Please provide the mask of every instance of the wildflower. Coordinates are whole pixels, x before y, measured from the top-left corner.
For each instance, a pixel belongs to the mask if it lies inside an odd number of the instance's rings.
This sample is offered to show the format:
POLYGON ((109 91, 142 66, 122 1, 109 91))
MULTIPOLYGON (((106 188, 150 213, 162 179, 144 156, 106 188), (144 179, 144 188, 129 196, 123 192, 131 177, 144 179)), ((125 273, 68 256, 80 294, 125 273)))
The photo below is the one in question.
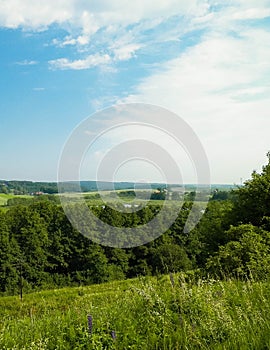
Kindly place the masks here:
POLYGON ((87 316, 88 324, 88 329, 90 336, 92 334, 93 322, 92 316, 90 315, 87 316))
POLYGON ((116 333, 117 332, 113 331, 112 330, 111 335, 114 341, 116 338, 116 333))

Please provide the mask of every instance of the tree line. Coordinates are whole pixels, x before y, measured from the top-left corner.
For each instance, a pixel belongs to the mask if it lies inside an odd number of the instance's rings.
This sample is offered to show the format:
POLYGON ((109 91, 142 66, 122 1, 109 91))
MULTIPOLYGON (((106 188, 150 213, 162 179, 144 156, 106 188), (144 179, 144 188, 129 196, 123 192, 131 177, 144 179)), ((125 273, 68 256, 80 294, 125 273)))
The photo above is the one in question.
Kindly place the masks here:
MULTIPOLYGON (((242 186, 228 193, 217 193, 208 204, 204 215, 197 226, 188 233, 184 233, 184 227, 192 206, 192 201, 186 201, 173 224, 158 238, 144 245, 127 249, 112 248, 96 244, 81 234, 72 227, 58 201, 49 197, 32 201, 16 203, 4 211, 0 211, 0 294, 16 294, 22 286, 25 291, 37 289, 96 283, 134 277, 140 275, 152 275, 171 272, 184 271, 190 275, 210 275, 220 278, 229 277, 263 279, 269 278, 270 268, 270 161, 268 154, 268 164, 264 166, 261 173, 253 172, 251 178, 242 186)), ((122 227, 138 227, 152 219, 161 208, 163 204, 149 205, 135 212, 120 212, 107 205, 89 206, 89 210, 93 210, 96 216, 113 226, 122 227)))

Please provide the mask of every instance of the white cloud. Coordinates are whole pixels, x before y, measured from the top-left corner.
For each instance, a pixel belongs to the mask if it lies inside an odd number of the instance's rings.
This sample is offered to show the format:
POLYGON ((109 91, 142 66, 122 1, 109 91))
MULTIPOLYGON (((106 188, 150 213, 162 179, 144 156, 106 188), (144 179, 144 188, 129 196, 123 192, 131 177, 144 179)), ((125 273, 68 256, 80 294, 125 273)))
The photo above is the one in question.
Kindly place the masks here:
POLYGON ((69 35, 65 37, 64 40, 54 39, 52 41, 53 44, 60 47, 64 47, 68 45, 76 45, 77 41, 76 39, 69 35))
MULTIPOLYGON (((158 24, 172 16, 202 16, 207 12, 208 6, 206 0, 189 0, 191 1, 177 0, 139 0, 135 2, 129 2, 125 0, 116 0, 112 1, 104 0, 97 1, 73 0, 55 0, 53 3, 46 0, 32 1, 34 0, 8 0, 10 1, 0 0, 0 26, 11 28, 22 28, 26 30, 46 30, 51 24, 56 23, 62 28, 68 32, 67 36, 63 38, 55 38, 52 43, 61 47, 69 45, 84 46, 93 45, 92 37, 97 34, 99 30, 103 30, 97 42, 109 46, 121 36, 126 37, 126 33, 131 32, 133 29, 126 29, 130 25, 136 25, 137 35, 140 35, 143 30, 154 23, 158 24)), ((139 44, 133 34, 131 40, 127 41, 116 50, 115 55, 125 59, 132 57, 132 47, 139 44)))
POLYGON ((255 1, 257 0, 237 0, 225 2, 223 1, 209 0, 209 3, 217 8, 215 9, 211 8, 202 15, 200 16, 195 16, 191 17, 190 30, 193 26, 193 28, 204 28, 212 31, 218 33, 223 34, 234 31, 237 33, 242 31, 248 25, 246 20, 257 20, 265 18, 270 16, 270 5, 269 0, 255 1))
MULTIPOLYGON (((107 49, 112 48, 110 55, 114 55, 116 60, 129 60, 142 45, 149 46, 148 38, 144 37, 145 43, 141 42, 144 30, 165 21, 172 16, 177 16, 190 20, 185 22, 185 32, 197 27, 202 28, 215 27, 220 29, 229 28, 241 19, 262 18, 270 14, 269 1, 265 0, 258 2, 254 0, 236 0, 227 4, 214 0, 147 0, 139 0, 131 2, 124 0, 101 0, 97 1, 73 0, 55 0, 51 2, 44 0, 35 1, 31 0, 0 0, 0 27, 16 28, 20 27, 27 30, 42 30, 48 28, 51 24, 56 23, 68 33, 64 38, 55 38, 52 43, 61 47, 72 45, 76 46, 75 50, 91 53, 101 45, 107 49), (222 9, 212 12, 210 5, 219 5, 222 9), (118 42, 118 47, 115 43, 112 47, 114 42, 118 42), (135 28, 130 28, 131 24, 135 28)), ((159 33, 151 42, 173 40, 178 40, 181 33, 180 26, 175 28, 166 29, 163 33, 159 33)), ((83 59, 71 64, 65 61, 59 61, 59 67, 67 64, 75 69, 80 65, 84 66, 83 59)))
POLYGON ((55 0, 51 2, 44 0, 35 1, 31 0, 8 0, 0 0, 0 24, 5 27, 13 28, 22 27, 36 29, 49 26, 53 23, 60 23, 68 22, 79 27, 83 28, 83 34, 90 35, 96 32, 98 28, 115 23, 125 25, 138 22, 144 19, 154 18, 159 16, 166 17, 178 14, 202 13, 207 5, 207 1, 189 0, 191 1, 167 0, 147 0, 149 1, 140 0, 129 2, 125 0, 116 0, 112 1, 106 0, 95 1, 73 0, 55 0))
MULTIPOLYGON (((189 157, 179 143, 167 133, 150 125, 137 124, 127 125, 129 122, 129 114, 131 111, 127 110, 125 118, 123 122, 118 124, 117 117, 112 113, 110 120, 102 120, 104 123, 104 130, 101 134, 90 132, 90 136, 96 135, 95 141, 87 151, 84 156, 82 164, 82 168, 80 172, 83 178, 88 178, 84 174, 92 174, 91 178, 95 178, 95 173, 98 168, 98 164, 108 152, 112 151, 116 147, 128 154, 134 154, 134 144, 138 144, 138 151, 137 156, 145 162, 144 166, 140 166, 136 173, 131 169, 126 173, 126 177, 122 177, 122 181, 131 179, 138 181, 148 175, 148 179, 156 182, 160 181, 160 177, 157 177, 156 171, 150 170, 148 166, 152 163, 161 169, 161 173, 168 172, 168 167, 170 163, 167 158, 168 154, 178 166, 179 170, 185 183, 189 181, 196 183, 196 172, 192 163, 189 157), (141 153, 143 144, 145 148, 145 152, 141 153), (134 140, 133 144, 129 143, 134 140), (160 150, 160 153, 155 151, 160 150), (152 148, 155 144, 157 146, 152 148)), ((175 183, 181 180, 176 172, 175 174, 171 168, 168 179, 164 178, 165 182, 170 179, 169 183, 175 183)), ((105 173, 112 174, 117 170, 112 168, 108 165, 105 173)), ((117 158, 112 162, 116 161, 118 169, 125 165, 117 158)), ((143 114, 149 112, 149 108, 140 112, 141 116, 136 116, 144 119, 143 114)), ((128 160, 134 159, 134 157, 128 158, 128 160)), ((97 116, 101 117, 102 112, 97 116)), ((114 152, 114 157, 118 154, 114 152)), ((109 181, 108 177, 105 181, 109 181)), ((130 163, 127 167, 130 168, 130 163)), ((113 159, 109 157, 110 161, 113 159)))
POLYGON ((38 61, 32 60, 22 60, 24 61, 19 61, 15 63, 18 65, 26 66, 29 65, 34 65, 38 64, 38 61))
POLYGON ((248 9, 234 13, 233 17, 231 18, 236 19, 244 20, 249 19, 258 19, 265 18, 270 16, 270 10, 268 7, 267 9, 263 8, 250 8, 248 9))
MULTIPOLYGON (((244 178, 248 176, 251 170, 248 164, 253 163, 255 168, 259 168, 269 147, 268 131, 270 127, 269 112, 270 108, 269 87, 270 65, 270 31, 254 28, 249 30, 247 20, 265 18, 270 15, 270 0, 237 0, 225 2, 220 0, 139 0, 135 1, 117 0, 55 0, 51 2, 43 0, 0 0, 0 27, 19 28, 27 30, 43 30, 56 23, 67 32, 63 37, 54 39, 53 44, 62 47, 73 46, 77 59, 64 58, 54 59, 49 62, 51 68, 81 70, 127 60, 139 54, 141 49, 150 50, 151 45, 170 40, 181 40, 181 34, 189 32, 194 29, 205 29, 206 32, 200 42, 194 42, 192 47, 184 48, 184 53, 160 65, 156 64, 154 73, 143 79, 124 102, 146 102, 164 106, 184 117, 193 127, 204 143, 213 167, 215 181, 238 181, 232 177, 237 173, 244 178), (144 32, 151 32, 162 23, 168 25, 163 32, 157 30, 150 39, 144 32), (174 27, 169 25, 168 19, 174 16, 180 20, 174 27), (231 163, 234 171, 226 166, 231 163)), ((36 64, 36 62, 25 60, 17 64, 36 64)), ((100 104, 98 99, 92 103, 100 104)))
POLYGON ((27 0, 22 1, 18 0, 0 0, 0 26, 11 28, 21 28, 25 30, 38 31, 47 29, 51 25, 55 23, 68 33, 64 37, 55 37, 51 43, 60 47, 73 46, 78 56, 73 62, 68 57, 50 61, 50 66, 61 69, 86 69, 109 61, 109 57, 101 53, 105 49, 114 61, 121 61, 128 60, 134 56, 137 50, 144 45, 141 41, 143 31, 161 23, 172 16, 203 16, 208 9, 207 0, 190 0, 189 2, 176 0, 139 0, 135 2, 128 2, 124 0, 116 0, 112 1, 106 0, 95 1, 75 0, 56 0, 52 3, 44 0, 37 1, 27 0), (82 53, 89 55, 86 59, 81 57, 82 53))
POLYGON ((21 0, 8 0, 10 1, 0 0, 0 25, 4 27, 12 28, 16 28, 21 27, 27 29, 41 29, 46 27, 53 23, 62 23, 71 19, 75 10, 73 6, 75 2, 71 0, 56 0, 50 3, 45 0, 34 1, 30 0, 19 1, 21 0))
POLYGON ((137 50, 141 48, 141 45, 137 44, 130 44, 120 47, 114 49, 114 56, 116 60, 120 60, 120 61, 129 59, 134 55, 137 50))
POLYGON ((267 78, 270 74, 270 33, 263 30, 253 29, 241 33, 240 38, 235 38, 214 33, 212 35, 208 34, 201 43, 189 49, 179 57, 160 66, 153 75, 143 79, 130 96, 120 102, 141 102, 157 104, 175 112, 185 119, 194 129, 205 145, 212 168, 214 182, 237 182, 238 178, 234 178, 235 174, 240 174, 243 178, 248 177, 251 171, 250 164, 254 164, 254 168, 259 168, 265 158, 265 154, 270 147, 269 140, 270 119, 269 114, 270 107, 269 88, 269 82, 267 78), (228 164, 232 164, 233 170, 228 168, 228 164))
POLYGON ((108 64, 111 60, 110 56, 106 54, 104 55, 97 54, 95 55, 90 55, 86 58, 72 61, 66 58, 62 58, 54 60, 49 61, 51 68, 56 69, 63 69, 61 70, 68 69, 81 70, 90 68, 102 65, 108 64))

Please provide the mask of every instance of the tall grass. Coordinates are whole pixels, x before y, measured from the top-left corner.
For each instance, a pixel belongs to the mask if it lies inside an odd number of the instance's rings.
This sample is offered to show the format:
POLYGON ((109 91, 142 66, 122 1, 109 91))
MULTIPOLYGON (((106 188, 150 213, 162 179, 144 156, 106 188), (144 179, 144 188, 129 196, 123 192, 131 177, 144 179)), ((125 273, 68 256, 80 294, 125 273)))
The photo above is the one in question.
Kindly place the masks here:
POLYGON ((170 276, 152 277, 85 287, 60 289, 25 295, 22 302, 16 297, 0 297, 0 349, 25 349, 29 350, 56 349, 162 349, 262 349, 270 349, 270 285, 266 282, 252 282, 203 280, 188 283, 180 273, 170 276), (92 329, 89 333, 88 315, 92 318, 92 329))

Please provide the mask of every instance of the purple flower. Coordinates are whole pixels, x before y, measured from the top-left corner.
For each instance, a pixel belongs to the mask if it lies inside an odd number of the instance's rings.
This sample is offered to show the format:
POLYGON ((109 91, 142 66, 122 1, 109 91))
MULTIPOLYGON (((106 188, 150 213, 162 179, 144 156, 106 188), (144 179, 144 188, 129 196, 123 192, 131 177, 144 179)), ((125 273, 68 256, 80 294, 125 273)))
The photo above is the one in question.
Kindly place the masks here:
POLYGON ((87 316, 88 324, 88 329, 90 336, 92 334, 93 322, 92 316, 90 315, 87 316))
POLYGON ((112 338, 115 340, 116 338, 116 333, 117 332, 113 331, 111 333, 112 338))

